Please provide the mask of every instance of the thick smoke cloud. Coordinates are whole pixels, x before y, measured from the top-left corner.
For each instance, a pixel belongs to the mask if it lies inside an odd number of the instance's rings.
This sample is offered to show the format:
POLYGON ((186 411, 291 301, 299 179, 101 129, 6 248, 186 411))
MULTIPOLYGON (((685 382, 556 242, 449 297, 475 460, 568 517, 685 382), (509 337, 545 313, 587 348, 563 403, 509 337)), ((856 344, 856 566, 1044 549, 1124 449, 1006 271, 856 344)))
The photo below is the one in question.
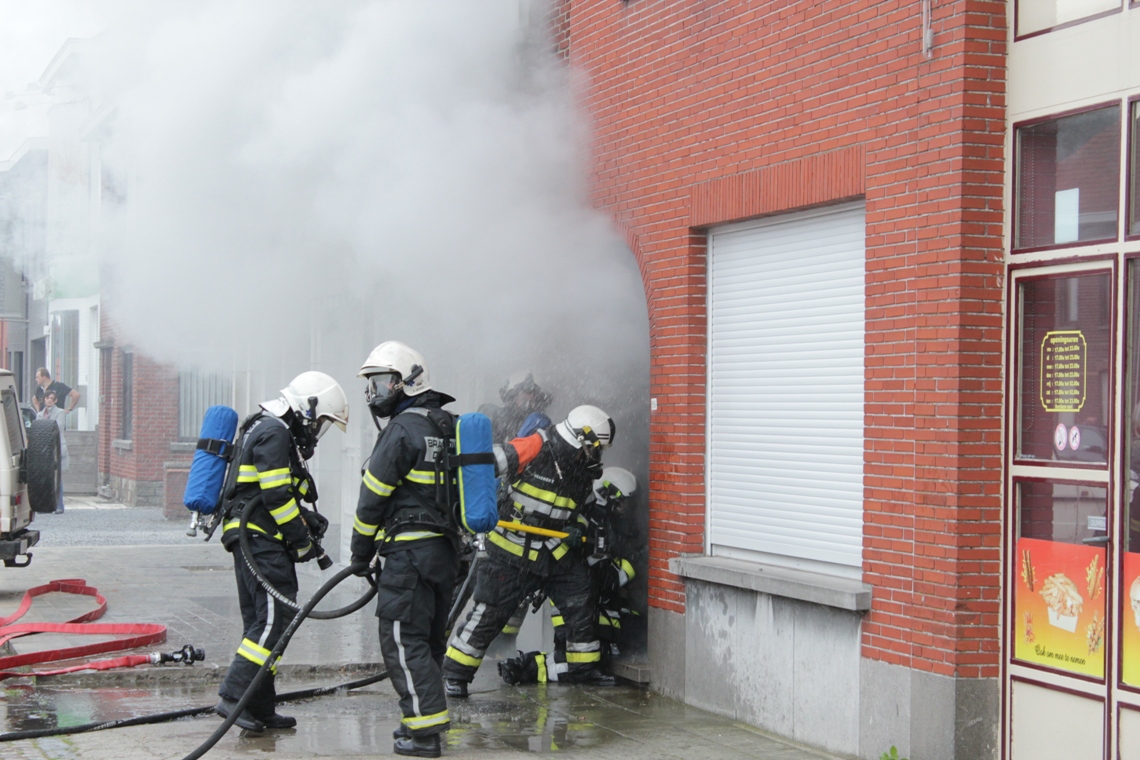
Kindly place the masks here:
POLYGON ((300 370, 318 368, 340 379, 354 405, 353 429, 346 443, 342 503, 352 502, 352 474, 371 439, 355 372, 371 347, 386 339, 402 339, 427 355, 435 386, 459 397, 458 412, 492 400, 506 375, 527 367, 556 392, 555 416, 582 402, 600 403, 619 421, 619 447, 612 460, 645 475, 648 398, 648 326, 641 280, 632 255, 585 200, 587 126, 574 110, 571 74, 552 54, 540 4, 529 0, 407 0, 339 2, 197 0, 193 2, 21 3, 1 6, 43 38, 62 32, 49 51, 27 56, 42 68, 67 36, 93 36, 75 78, 91 100, 92 112, 108 109, 96 133, 104 200, 91 249, 99 258, 104 306, 123 339, 159 361, 225 373, 240 369, 262 378, 247 402, 269 395, 300 370))
POLYGON ((319 321, 323 358, 343 348, 358 366, 361 345, 338 346, 336 338, 364 326, 368 344, 396 337, 420 348, 443 376, 453 367, 497 377, 521 366, 549 365, 544 375, 610 373, 628 361, 630 334, 645 321, 637 270, 602 218, 584 207, 581 146, 585 135, 573 119, 566 75, 549 54, 538 12, 516 0, 465 2, 287 3, 195 3, 117 18, 100 40, 99 84, 117 106, 104 154, 106 168, 127 198, 104 243, 105 288, 118 323, 155 357, 177 361, 221 355, 219 347, 253 354, 254 362, 309 351, 307 335, 319 321))

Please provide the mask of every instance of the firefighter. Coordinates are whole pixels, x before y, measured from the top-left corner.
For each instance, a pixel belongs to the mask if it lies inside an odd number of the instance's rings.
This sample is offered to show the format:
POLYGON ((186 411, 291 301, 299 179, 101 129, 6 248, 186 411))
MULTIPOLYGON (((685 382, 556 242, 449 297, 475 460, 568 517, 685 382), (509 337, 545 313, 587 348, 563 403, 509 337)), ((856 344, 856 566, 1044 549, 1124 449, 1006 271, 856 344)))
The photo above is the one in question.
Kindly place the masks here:
MULTIPOLYGON (((294 602, 298 591, 295 563, 308 561, 319 555, 319 541, 328 523, 318 512, 300 506, 302 500, 315 505, 316 491, 304 462, 312 456, 316 444, 332 424, 345 431, 349 412, 345 393, 331 376, 311 370, 295 377, 276 400, 260 403, 260 411, 243 422, 241 443, 226 483, 223 505, 223 546, 233 555, 243 627, 243 639, 218 693, 221 698, 214 711, 228 718, 296 612, 270 596, 251 570, 238 544, 242 510, 250 504, 247 521, 252 558, 267 581, 294 602)), ((275 663, 248 706, 235 721, 238 726, 253 731, 295 727, 296 719, 275 713, 275 663)))
POLYGON ((507 490, 509 520, 537 528, 561 531, 570 534, 563 540, 500 527, 488 534, 488 557, 476 566, 474 606, 461 627, 451 634, 443 667, 448 696, 464 698, 487 648, 523 600, 540 589, 564 612, 567 634, 567 671, 562 680, 569 682, 606 681, 600 669, 601 646, 596 633, 596 598, 582 546, 587 524, 581 508, 590 494, 593 480, 601 475, 601 452, 612 444, 616 426, 603 410, 589 405, 573 408, 565 420, 539 433, 545 439, 539 454, 524 468, 507 490))
POLYGON ((523 433, 521 429, 528 416, 537 413, 545 413, 552 400, 551 394, 542 389, 536 382, 532 372, 525 370, 512 374, 500 389, 499 394, 504 406, 497 406, 490 404, 484 405, 478 410, 491 418, 494 442, 503 442, 517 437, 525 437, 530 431, 523 433))
POLYGON ((358 373, 368 381, 365 393, 369 408, 377 421, 390 420, 379 434, 364 471, 351 542, 352 563, 369 562, 378 551, 383 559, 376 610, 382 654, 403 715, 400 727, 394 732, 395 754, 425 757, 441 756, 440 733, 450 727, 440 668, 446 642, 445 627, 458 566, 457 527, 437 493, 435 458, 448 436, 453 417, 441 408, 455 399, 432 389, 427 364, 420 354, 401 342, 389 341, 376 346, 358 373))
MULTIPOLYGON (((611 658, 619 654, 622 635, 622 621, 636 616, 625 596, 624 589, 635 575, 632 562, 625 556, 636 535, 636 528, 623 525, 622 504, 636 492, 637 478, 625 468, 606 467, 601 479, 594 481, 594 488, 585 510, 589 524, 588 543, 594 551, 586 560, 591 569, 591 580, 598 594, 597 617, 598 632, 602 645, 602 672, 609 674, 611 658)), ((503 680, 509 684, 556 681, 567 671, 566 652, 566 628, 563 614, 551 603, 551 619, 554 630, 555 651, 552 655, 539 651, 524 653, 500 663, 498 669, 503 680)), ((516 633, 527 610, 524 605, 503 630, 504 633, 516 633)), ((605 680, 599 679, 594 683, 605 684, 605 680)))

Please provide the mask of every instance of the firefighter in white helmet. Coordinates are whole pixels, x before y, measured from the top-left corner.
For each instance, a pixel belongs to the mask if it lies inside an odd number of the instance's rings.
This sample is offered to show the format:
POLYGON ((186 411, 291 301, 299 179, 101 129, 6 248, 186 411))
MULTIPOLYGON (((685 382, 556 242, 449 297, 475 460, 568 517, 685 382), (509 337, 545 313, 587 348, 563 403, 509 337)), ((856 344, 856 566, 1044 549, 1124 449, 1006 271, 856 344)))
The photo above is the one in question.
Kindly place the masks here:
POLYGON ((391 683, 400 696, 401 724, 394 734, 396 754, 438 758, 441 753, 441 732, 449 728, 449 717, 439 665, 446 645, 445 625, 458 567, 455 524, 437 490, 435 460, 443 443, 454 433, 454 415, 441 408, 455 399, 433 389, 425 357, 401 342, 389 341, 375 347, 358 373, 367 380, 365 395, 374 419, 390 421, 380 432, 364 470, 351 542, 352 563, 368 563, 378 552, 384 560, 378 588, 377 612, 381 648, 391 683))
POLYGON ((602 452, 612 444, 616 428, 610 416, 595 406, 584 405, 574 408, 563 421, 540 432, 545 440, 540 451, 511 484, 506 495, 511 513, 508 521, 569 534, 564 540, 501 527, 488 534, 488 558, 476 565, 472 612, 449 639, 443 670, 449 696, 464 698, 488 647, 525 598, 541 589, 562 612, 566 628, 566 672, 560 679, 566 682, 612 683, 600 670, 601 646, 596 630, 597 591, 593 586, 582 543, 588 524, 582 510, 601 471, 602 452))
MULTIPOLYGON (((608 674, 611 670, 612 657, 618 654, 623 641, 622 623, 638 616, 626 597, 625 588, 635 575, 633 563, 627 554, 636 536, 636 527, 622 524, 628 522, 624 517, 622 507, 637 490, 637 479, 631 472, 621 467, 606 467, 600 479, 596 480, 585 511, 589 525, 587 543, 591 551, 586 563, 590 567, 591 581, 598 592, 597 621, 599 638, 602 643, 601 669, 608 674)), ((503 680, 510 684, 520 684, 557 681, 568 671, 565 616, 552 603, 551 618, 554 629, 555 650, 551 653, 536 651, 524 653, 499 663, 498 670, 503 680)), ((502 632, 515 634, 530 605, 524 605, 502 632)))
MULTIPOLYGON (((243 626, 243 639, 218 693, 222 698, 214 710, 223 717, 228 717, 296 613, 269 595, 246 563, 238 546, 241 514, 248 504, 247 530, 254 560, 269 584, 295 602, 298 589, 295 563, 317 558, 319 542, 329 522, 315 510, 316 489, 305 464, 326 431, 334 425, 344 431, 348 421, 349 406, 341 386, 327 374, 310 370, 299 375, 282 390, 279 398, 260 404, 260 410, 242 422, 240 441, 223 490, 223 546, 233 554, 243 626), (313 506, 313 510, 300 506, 303 501, 313 506)), ((242 728, 259 732, 267 728, 292 728, 296 719, 275 713, 275 666, 235 723, 242 728)))

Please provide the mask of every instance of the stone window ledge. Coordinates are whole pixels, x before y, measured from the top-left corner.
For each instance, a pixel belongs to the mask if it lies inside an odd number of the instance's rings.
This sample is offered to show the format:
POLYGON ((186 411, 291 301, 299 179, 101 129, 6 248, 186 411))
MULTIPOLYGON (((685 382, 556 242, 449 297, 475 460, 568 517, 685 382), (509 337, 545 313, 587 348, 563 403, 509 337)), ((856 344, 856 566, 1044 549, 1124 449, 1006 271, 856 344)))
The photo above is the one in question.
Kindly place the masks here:
POLYGON ((170 452, 175 453, 187 453, 192 454, 196 451, 197 445, 197 440, 193 441, 174 441, 170 442, 169 447, 170 452))
POLYGON ((862 613, 871 608, 872 587, 859 581, 805 571, 722 557, 697 556, 672 558, 669 563, 670 571, 684 578, 735 587, 862 613))
POLYGON ((112 440, 112 447, 117 450, 124 451, 129 451, 133 450, 133 441, 129 439, 125 440, 120 439, 112 440))

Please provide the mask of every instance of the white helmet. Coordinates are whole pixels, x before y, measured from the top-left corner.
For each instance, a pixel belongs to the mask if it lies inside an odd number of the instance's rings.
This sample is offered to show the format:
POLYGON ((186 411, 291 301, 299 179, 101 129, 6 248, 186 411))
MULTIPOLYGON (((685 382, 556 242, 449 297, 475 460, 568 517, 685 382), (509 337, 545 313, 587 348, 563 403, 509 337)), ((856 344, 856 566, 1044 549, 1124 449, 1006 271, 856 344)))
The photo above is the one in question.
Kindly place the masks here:
MULTIPOLYGON (((344 432, 348 421, 349 409, 347 399, 343 389, 330 375, 317 371, 307 371, 294 378, 281 392, 282 397, 287 405, 299 418, 307 423, 312 431, 315 440, 318 440, 333 423, 344 432)), ((266 405, 261 405, 271 412, 275 411, 266 405)))
POLYGON ((617 428, 607 413, 597 407, 590 405, 581 405, 571 410, 566 419, 557 425, 556 429, 560 436, 576 448, 584 448, 591 459, 596 460, 600 459, 602 450, 611 446, 617 428))
POLYGON ((395 373, 399 375, 399 388, 408 396, 418 395, 430 389, 430 374, 423 356, 418 352, 400 341, 386 341, 373 349, 358 373, 358 377, 369 377, 379 374, 395 373))
POLYGON ((626 498, 634 494, 637 488, 637 479, 630 471, 620 467, 606 467, 603 471, 601 478, 594 481, 594 491, 601 498, 608 500, 612 498, 626 498))

